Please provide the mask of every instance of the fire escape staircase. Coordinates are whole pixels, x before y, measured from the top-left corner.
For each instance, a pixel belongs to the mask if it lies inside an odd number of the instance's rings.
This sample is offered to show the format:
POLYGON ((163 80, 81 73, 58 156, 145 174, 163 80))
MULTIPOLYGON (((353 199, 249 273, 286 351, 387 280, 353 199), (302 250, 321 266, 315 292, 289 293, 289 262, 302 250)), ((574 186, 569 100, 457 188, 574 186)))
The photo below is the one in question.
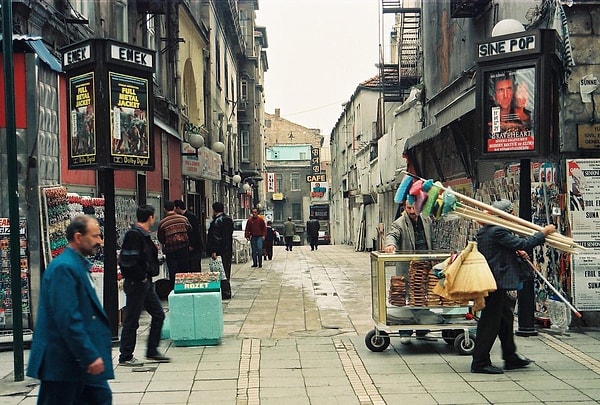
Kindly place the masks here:
POLYGON ((398 64, 382 64, 380 67, 380 75, 382 82, 383 94, 384 102, 403 102, 409 94, 412 86, 419 83, 421 76, 421 12, 420 8, 410 7, 402 7, 403 0, 382 0, 382 7, 383 13, 393 13, 398 15, 396 29, 398 52, 398 64))

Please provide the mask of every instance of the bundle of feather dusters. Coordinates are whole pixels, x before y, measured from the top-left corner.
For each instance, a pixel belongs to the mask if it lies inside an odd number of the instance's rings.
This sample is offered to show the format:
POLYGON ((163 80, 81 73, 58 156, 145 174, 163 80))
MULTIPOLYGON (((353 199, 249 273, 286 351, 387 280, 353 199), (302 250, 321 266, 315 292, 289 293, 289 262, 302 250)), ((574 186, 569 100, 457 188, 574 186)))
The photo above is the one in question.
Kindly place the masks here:
POLYGON ((444 188, 441 182, 430 179, 427 180, 419 179, 407 175, 403 179, 397 190, 394 198, 394 202, 399 204, 407 201, 415 206, 415 213, 438 218, 453 211, 457 201, 455 195, 449 187, 444 188))

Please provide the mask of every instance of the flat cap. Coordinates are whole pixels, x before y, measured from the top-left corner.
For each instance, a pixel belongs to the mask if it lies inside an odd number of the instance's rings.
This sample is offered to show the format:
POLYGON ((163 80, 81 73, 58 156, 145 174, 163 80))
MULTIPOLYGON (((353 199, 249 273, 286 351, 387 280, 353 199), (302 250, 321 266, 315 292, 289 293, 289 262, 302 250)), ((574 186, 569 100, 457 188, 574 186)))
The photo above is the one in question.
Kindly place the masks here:
POLYGON ((500 199, 502 200, 495 201, 492 203, 492 207, 504 211, 508 213, 512 213, 513 211, 513 203, 506 199, 500 199))

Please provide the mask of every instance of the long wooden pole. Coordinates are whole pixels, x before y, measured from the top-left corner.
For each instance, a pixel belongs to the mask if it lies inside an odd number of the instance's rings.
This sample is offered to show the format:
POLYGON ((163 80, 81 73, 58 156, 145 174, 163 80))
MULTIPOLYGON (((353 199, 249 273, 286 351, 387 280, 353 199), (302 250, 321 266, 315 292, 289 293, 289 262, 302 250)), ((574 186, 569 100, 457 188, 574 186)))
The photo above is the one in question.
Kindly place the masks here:
MULTIPOLYGON (((513 215, 477 200, 464 195, 453 190, 439 185, 440 190, 450 193, 460 200, 473 205, 479 208, 495 214, 500 217, 539 232, 543 231, 543 227, 525 220, 519 217, 513 215)), ((419 180, 426 180, 420 177, 403 170, 403 173, 419 180)), ((587 249, 569 240, 565 243, 572 244, 574 248, 582 249, 587 249)))
POLYGON ((576 317, 581 318, 582 316, 580 312, 564 297, 560 293, 541 273, 529 259, 525 259, 531 267, 535 272, 545 283, 557 296, 559 298, 567 305, 576 316, 576 317))
MULTIPOLYGON (((525 236, 531 236, 538 231, 532 229, 505 219, 496 217, 470 207, 463 205, 455 208, 454 212, 459 215, 472 220, 483 223, 503 226, 515 232, 525 236)), ((572 253, 577 253, 577 249, 585 249, 568 238, 562 235, 553 233, 546 236, 546 243, 558 249, 572 253)))

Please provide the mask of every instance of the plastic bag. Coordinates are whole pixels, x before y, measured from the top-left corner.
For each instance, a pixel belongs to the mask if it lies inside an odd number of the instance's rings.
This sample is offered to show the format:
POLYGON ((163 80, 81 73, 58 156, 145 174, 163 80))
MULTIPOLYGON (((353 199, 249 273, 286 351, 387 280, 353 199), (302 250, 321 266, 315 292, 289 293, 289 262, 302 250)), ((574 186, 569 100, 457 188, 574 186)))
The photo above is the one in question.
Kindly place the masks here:
POLYGON ((219 279, 221 280, 225 280, 227 279, 221 257, 219 256, 218 255, 216 259, 210 259, 209 261, 208 268, 209 266, 209 271, 214 272, 218 272, 220 275, 219 279))

